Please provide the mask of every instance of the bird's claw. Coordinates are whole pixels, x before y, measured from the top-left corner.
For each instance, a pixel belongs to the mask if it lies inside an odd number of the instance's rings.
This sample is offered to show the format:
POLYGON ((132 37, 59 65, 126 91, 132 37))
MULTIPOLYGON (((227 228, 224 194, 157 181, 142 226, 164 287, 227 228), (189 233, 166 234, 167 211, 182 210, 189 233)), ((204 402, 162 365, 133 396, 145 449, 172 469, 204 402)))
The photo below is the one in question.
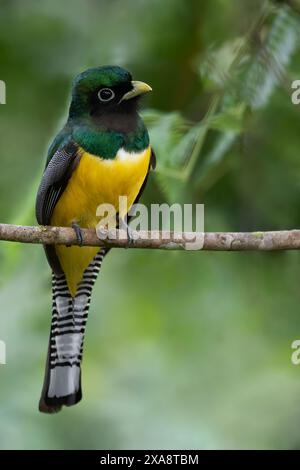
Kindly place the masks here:
POLYGON ((133 231, 129 226, 128 224, 126 227, 126 229, 128 245, 131 246, 133 245, 135 240, 133 235, 133 231))
POLYGON ((133 235, 133 231, 130 226, 125 222, 127 221, 121 220, 121 228, 125 230, 126 230, 128 245, 128 246, 132 246, 134 244, 135 240, 134 236, 133 235))
POLYGON ((75 222, 72 223, 72 228, 74 229, 76 236, 79 247, 83 245, 83 234, 81 228, 79 224, 75 222))

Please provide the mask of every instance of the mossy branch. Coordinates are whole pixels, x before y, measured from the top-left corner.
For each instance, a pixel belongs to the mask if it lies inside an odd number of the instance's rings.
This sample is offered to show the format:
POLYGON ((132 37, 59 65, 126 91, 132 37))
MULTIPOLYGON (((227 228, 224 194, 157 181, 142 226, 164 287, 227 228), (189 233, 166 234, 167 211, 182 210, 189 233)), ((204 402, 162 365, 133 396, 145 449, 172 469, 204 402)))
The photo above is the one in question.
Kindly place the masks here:
MULTIPOLYGON (((291 250, 300 250, 300 230, 294 230, 259 232, 216 232, 196 233, 160 232, 156 231, 148 232, 143 231, 137 232, 133 232, 134 240, 128 241, 126 232, 122 230, 115 232, 116 236, 111 233, 106 232, 105 236, 109 236, 105 240, 99 239, 94 229, 82 229, 83 241, 83 246, 103 246, 121 248, 134 248, 180 250, 238 251, 247 251, 251 250, 264 251, 291 250)), ((32 226, 23 226, 7 224, 0 224, 0 240, 15 242, 37 244, 79 245, 74 230, 68 227, 32 226)))

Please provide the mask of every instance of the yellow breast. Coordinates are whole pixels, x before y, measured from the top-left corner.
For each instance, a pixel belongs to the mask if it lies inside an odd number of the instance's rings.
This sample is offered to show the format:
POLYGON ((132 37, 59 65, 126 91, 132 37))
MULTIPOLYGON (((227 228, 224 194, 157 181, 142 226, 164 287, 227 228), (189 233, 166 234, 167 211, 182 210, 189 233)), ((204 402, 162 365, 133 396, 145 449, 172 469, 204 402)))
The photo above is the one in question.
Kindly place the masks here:
MULTIPOLYGON (((101 204, 112 204, 118 213, 119 206, 119 196, 127 196, 127 209, 129 210, 136 198, 146 177, 149 166, 151 151, 149 147, 141 153, 130 153, 120 148, 114 160, 103 159, 80 150, 81 158, 53 212, 50 225, 61 226, 71 226, 73 221, 79 223, 82 228, 95 228, 99 220, 96 215, 97 207, 101 204)), ((91 247, 71 247, 57 246, 56 251, 61 265, 66 277, 71 294, 75 296, 77 285, 81 279, 84 271, 99 249, 91 247)))

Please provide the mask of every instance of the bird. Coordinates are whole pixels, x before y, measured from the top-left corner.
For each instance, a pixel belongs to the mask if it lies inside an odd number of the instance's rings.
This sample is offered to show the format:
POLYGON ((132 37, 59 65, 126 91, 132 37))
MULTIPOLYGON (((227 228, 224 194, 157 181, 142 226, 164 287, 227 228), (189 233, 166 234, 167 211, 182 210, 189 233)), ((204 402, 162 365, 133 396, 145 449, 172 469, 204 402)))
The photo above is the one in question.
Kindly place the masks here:
POLYGON ((110 249, 105 248, 82 246, 82 228, 95 228, 99 222, 96 213, 99 204, 112 204, 122 222, 126 214, 119 212, 118 196, 127 196, 127 206, 121 210, 127 212, 140 197, 145 187, 150 170, 155 168, 156 160, 147 129, 139 113, 139 103, 141 96, 153 90, 146 82, 135 81, 127 70, 114 64, 90 68, 77 75, 73 81, 68 117, 64 126, 54 139, 49 148, 45 167, 36 197, 36 217, 39 225, 73 227, 79 245, 44 245, 45 253, 52 272, 52 312, 50 334, 43 387, 39 404, 39 411, 51 414, 78 403, 82 399, 81 376, 81 364, 85 331, 92 291, 103 260, 110 249))

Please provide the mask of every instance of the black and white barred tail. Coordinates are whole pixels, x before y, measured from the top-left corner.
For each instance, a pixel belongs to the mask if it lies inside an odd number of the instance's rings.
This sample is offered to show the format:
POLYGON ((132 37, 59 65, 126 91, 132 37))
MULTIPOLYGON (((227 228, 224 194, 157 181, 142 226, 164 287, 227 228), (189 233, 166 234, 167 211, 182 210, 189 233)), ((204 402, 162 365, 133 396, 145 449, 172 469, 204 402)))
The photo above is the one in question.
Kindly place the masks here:
POLYGON ((64 274, 60 275, 53 274, 52 287, 53 298, 52 311, 52 319, 50 337, 43 390, 38 408, 42 412, 51 413, 59 411, 63 405, 70 406, 79 402, 82 398, 81 383, 81 364, 85 330, 88 314, 92 290, 94 284, 100 269, 103 258, 106 253, 106 249, 101 249, 85 271, 77 290, 76 297, 71 297, 64 274))

